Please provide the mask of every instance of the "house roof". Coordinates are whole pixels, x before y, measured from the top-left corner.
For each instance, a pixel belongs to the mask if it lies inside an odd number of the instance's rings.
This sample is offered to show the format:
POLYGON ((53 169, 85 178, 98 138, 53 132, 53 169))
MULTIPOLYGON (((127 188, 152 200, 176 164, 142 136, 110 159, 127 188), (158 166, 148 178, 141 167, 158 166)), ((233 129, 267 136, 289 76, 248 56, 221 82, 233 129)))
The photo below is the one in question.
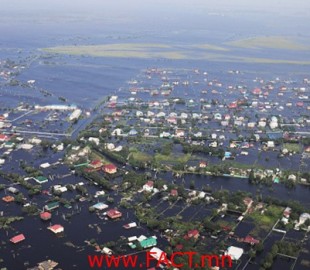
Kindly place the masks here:
POLYGON ((0 140, 7 140, 9 137, 8 136, 4 134, 0 134, 0 140))
POLYGON ((54 224, 56 225, 53 225, 47 228, 50 230, 54 232, 59 232, 64 230, 64 227, 59 224, 54 224))
POLYGON ((16 243, 20 242, 24 240, 25 240, 25 236, 22 234, 18 234, 20 235, 17 235, 11 238, 10 241, 15 244, 16 243))
POLYGON ((40 218, 43 219, 50 219, 52 215, 51 213, 45 211, 45 212, 40 213, 40 218))
POLYGON ((199 235, 199 231, 196 229, 188 231, 184 238, 187 239, 194 237, 198 237, 199 235))
POLYGON ((238 247, 230 246, 227 250, 227 255, 231 256, 232 260, 237 260, 241 257, 244 252, 244 250, 243 249, 238 247))
POLYGON ((114 164, 110 163, 112 164, 108 164, 103 166, 104 168, 104 170, 116 170, 117 168, 114 164))
POLYGON ((173 196, 177 196, 178 195, 178 191, 176 189, 172 189, 170 192, 171 195, 173 196))
POLYGON ((58 207, 59 207, 59 202, 57 201, 53 202, 51 202, 46 205, 45 208, 52 209, 58 207))
POLYGON ((16 199, 12 196, 8 196, 10 195, 3 197, 2 200, 6 202, 12 202, 16 199))
POLYGON ((258 244, 260 241, 256 239, 249 235, 247 236, 243 239, 243 242, 253 244, 258 244))
POLYGON ((101 165, 102 164, 101 160, 93 160, 93 162, 92 160, 90 164, 93 165, 101 165))
POLYGON ((107 211, 107 214, 108 216, 113 218, 113 217, 117 216, 121 216, 123 214, 121 212, 116 209, 109 209, 111 210, 107 211))
POLYGON ((34 180, 41 182, 42 182, 49 181, 47 180, 49 179, 44 176, 39 176, 34 178, 36 179, 34 180))

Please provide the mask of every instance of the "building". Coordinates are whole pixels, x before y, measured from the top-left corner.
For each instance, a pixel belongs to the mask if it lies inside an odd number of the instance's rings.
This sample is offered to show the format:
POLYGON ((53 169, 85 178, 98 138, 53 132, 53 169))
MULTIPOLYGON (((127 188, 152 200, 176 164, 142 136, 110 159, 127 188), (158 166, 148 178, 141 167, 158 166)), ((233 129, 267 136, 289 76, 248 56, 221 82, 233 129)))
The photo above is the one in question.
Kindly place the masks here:
POLYGON ((147 183, 143 185, 143 190, 149 192, 151 192, 153 190, 154 186, 154 182, 152 181, 148 181, 147 183))
POLYGON ((177 197, 178 195, 178 191, 176 189, 172 189, 170 192, 170 195, 174 197, 177 197))
POLYGON ((18 234, 20 235, 17 235, 11 238, 10 241, 11 242, 15 244, 20 242, 24 240, 25 240, 25 236, 22 234, 18 234))
POLYGON ((17 188, 13 187, 10 187, 6 190, 13 194, 17 194, 19 191, 17 188))
POLYGON ((71 121, 75 120, 79 118, 82 112, 80 109, 77 109, 73 111, 69 117, 70 122, 71 121))
POLYGON ((227 250, 225 255, 226 255, 230 256, 232 260, 239 260, 242 255, 243 255, 244 251, 243 249, 238 247, 232 246, 230 246, 227 250))
POLYGON ((46 260, 48 261, 45 261, 38 263, 38 266, 31 268, 27 268, 27 270, 53 270, 58 264, 57 262, 50 260, 46 260))
POLYGON ((203 161, 200 161, 199 166, 201 168, 206 168, 207 166, 207 162, 203 161))
POLYGON ((9 140, 9 136, 8 136, 4 134, 0 134, 0 142, 5 142, 9 140))
MULTIPOLYGON (((145 249, 146 248, 152 247, 157 245, 157 241, 156 237, 152 236, 154 237, 150 237, 143 240, 138 243, 142 246, 141 247, 145 249)), ((136 246, 134 245, 131 247, 133 248, 136 246)))
POLYGON ((53 225, 47 228, 49 229, 49 230, 56 234, 60 233, 64 231, 64 227, 58 224, 54 224, 56 225, 53 225))
POLYGON ((43 169, 51 167, 50 166, 50 165, 47 161, 46 163, 42 163, 40 166, 40 168, 44 168, 43 169))
POLYGON ((103 171, 109 174, 113 174, 117 172, 117 167, 113 164, 108 164, 103 166, 103 171))
POLYGON ((160 249, 156 247, 153 247, 149 252, 150 256, 154 258, 160 262, 158 263, 166 263, 171 266, 171 262, 168 259, 163 261, 163 258, 168 258, 167 253, 160 249))
POLYGON ((179 138, 183 138, 185 135, 185 134, 184 130, 178 129, 175 131, 175 136, 179 138))
POLYGON ((198 239, 198 238, 200 235, 198 230, 195 229, 193 230, 188 231, 186 235, 183 237, 186 239, 194 238, 195 240, 198 239))
POLYGON ((45 211, 40 213, 40 217, 41 219, 47 221, 45 220, 50 220, 52 216, 52 214, 48 212, 45 211))
POLYGON ((256 239, 249 235, 244 238, 241 238, 240 240, 241 242, 251 244, 251 245, 258 244, 260 241, 256 239))
POLYGON ((301 214, 299 218, 299 222, 300 224, 304 224, 306 221, 306 220, 310 219, 310 214, 308 213, 304 213, 302 214, 301 214))
POLYGON ((103 210, 109 207, 108 206, 108 205, 101 202, 98 203, 94 204, 96 205, 91 206, 97 210, 103 210))
POLYGON ((45 209, 49 211, 55 209, 59 207, 59 203, 57 200, 56 202, 52 202, 47 204, 47 205, 44 206, 44 210, 45 209))
POLYGON ((48 178, 47 178, 43 176, 40 176, 32 178, 38 183, 41 184, 48 182, 48 178))
POLYGON ((115 219, 121 217, 122 217, 122 213, 116 209, 109 209, 111 210, 107 211, 107 216, 111 219, 115 219))
POLYGON ((292 210, 290 207, 286 207, 283 213, 283 215, 285 218, 289 218, 292 210))
POLYGON ((7 203, 15 201, 15 198, 12 196, 6 196, 2 198, 3 201, 7 203))
POLYGON ((132 228, 137 227, 137 226, 136 222, 133 222, 123 225, 123 228, 128 229, 132 228))
POLYGON ((94 160, 90 162, 89 166, 95 169, 103 167, 101 166, 103 165, 101 160, 94 160))

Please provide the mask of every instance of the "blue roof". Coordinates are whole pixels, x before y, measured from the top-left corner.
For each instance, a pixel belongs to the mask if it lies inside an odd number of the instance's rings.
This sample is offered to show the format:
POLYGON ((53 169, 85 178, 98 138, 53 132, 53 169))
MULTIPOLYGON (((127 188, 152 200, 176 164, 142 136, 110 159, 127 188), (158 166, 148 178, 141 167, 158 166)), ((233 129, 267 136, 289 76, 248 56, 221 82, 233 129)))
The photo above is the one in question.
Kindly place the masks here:
POLYGON ((232 153, 230 152, 225 152, 225 157, 231 157, 232 153))

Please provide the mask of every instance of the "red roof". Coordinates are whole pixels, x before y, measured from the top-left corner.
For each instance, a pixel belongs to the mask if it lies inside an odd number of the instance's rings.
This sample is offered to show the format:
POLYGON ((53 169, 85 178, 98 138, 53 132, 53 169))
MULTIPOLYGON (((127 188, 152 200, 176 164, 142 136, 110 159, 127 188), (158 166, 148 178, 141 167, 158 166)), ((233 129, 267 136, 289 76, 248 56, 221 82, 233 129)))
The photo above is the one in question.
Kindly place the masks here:
POLYGON ((237 108, 237 102, 233 102, 229 104, 228 107, 231 108, 237 108))
POLYGON ((111 218, 115 218, 123 216, 122 215, 122 213, 116 209, 109 209, 111 210, 107 211, 107 216, 111 218))
POLYGON ((10 195, 3 197, 2 200, 8 203, 8 202, 12 202, 16 200, 15 199, 13 196, 8 196, 10 195))
POLYGON ((40 218, 45 220, 50 219, 52 215, 50 214, 52 213, 47 212, 43 212, 41 213, 40 214, 40 218))
POLYGON ((5 141, 3 140, 7 140, 10 138, 8 136, 4 134, 0 134, 0 140, 5 141))
POLYGON ((64 229, 64 227, 58 224, 54 224, 56 225, 53 225, 47 228, 50 230, 55 233, 62 232, 64 229))
POLYGON ((24 240, 25 240, 25 236, 22 234, 18 234, 20 235, 17 235, 11 238, 10 241, 15 244, 16 243, 20 242, 24 240))
POLYGON ((170 193, 172 196, 178 196, 178 191, 176 189, 172 189, 170 193))
POLYGON ((260 241, 256 239, 251 236, 247 235, 249 236, 246 236, 243 240, 243 242, 253 244, 258 244, 260 241))
POLYGON ((104 165, 103 168, 105 171, 113 171, 117 169, 117 167, 113 164, 106 164, 108 165, 104 165))
POLYGON ((146 186, 153 187, 154 183, 153 181, 149 181, 145 184, 148 185, 146 186))
POLYGON ((90 164, 90 165, 95 167, 99 166, 103 165, 102 164, 101 160, 93 160, 90 164))
POLYGON ((179 245, 176 245, 175 249, 178 250, 182 250, 183 249, 183 245, 181 244, 177 244, 179 245))
POLYGON ((187 236, 186 234, 184 238, 187 239, 191 238, 195 238, 199 237, 199 231, 196 229, 188 231, 187 236))
POLYGON ((256 89, 253 89, 252 93, 256 95, 260 95, 262 92, 263 91, 259 88, 254 88, 256 89))

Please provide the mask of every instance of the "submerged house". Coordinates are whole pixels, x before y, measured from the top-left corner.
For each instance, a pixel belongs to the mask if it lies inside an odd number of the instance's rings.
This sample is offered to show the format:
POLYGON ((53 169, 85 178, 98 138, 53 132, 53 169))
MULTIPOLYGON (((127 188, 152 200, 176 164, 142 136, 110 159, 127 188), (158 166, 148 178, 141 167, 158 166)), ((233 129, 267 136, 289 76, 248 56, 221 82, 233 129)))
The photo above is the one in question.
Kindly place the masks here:
POLYGON ((48 178, 47 178, 43 176, 40 176, 32 178, 39 184, 42 184, 48 182, 48 178))
POLYGON ((117 172, 117 167, 113 164, 108 164, 103 166, 103 171, 109 174, 113 174, 117 172))
POLYGON ((109 209, 111 210, 107 211, 107 216, 111 219, 115 219, 121 217, 122 217, 122 213, 116 209, 109 209))
POLYGON ((49 229, 49 230, 56 234, 60 233, 64 231, 64 227, 58 224, 54 224, 56 225, 53 225, 47 228, 49 229))
POLYGON ((16 244, 24 240, 25 240, 25 236, 22 234, 18 234, 20 235, 17 235, 11 238, 10 241, 11 242, 15 244, 16 244))
POLYGON ((51 219, 52 214, 46 211, 45 212, 41 212, 40 214, 40 218, 43 220, 47 220, 51 219))
POLYGON ((59 207, 59 202, 57 201, 55 202, 51 202, 44 206, 44 209, 49 211, 55 209, 59 207))

